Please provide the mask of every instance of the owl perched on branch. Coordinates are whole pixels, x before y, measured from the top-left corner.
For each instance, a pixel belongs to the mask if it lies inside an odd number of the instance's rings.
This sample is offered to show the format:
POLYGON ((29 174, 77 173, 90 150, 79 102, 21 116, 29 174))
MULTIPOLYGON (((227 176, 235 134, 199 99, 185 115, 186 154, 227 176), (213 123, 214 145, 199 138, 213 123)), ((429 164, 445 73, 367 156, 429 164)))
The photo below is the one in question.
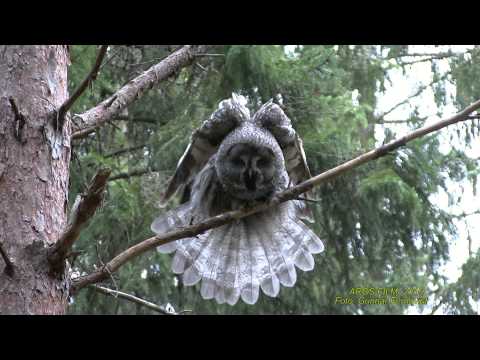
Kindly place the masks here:
MULTIPOLYGON (((257 202, 268 201, 277 193, 310 177, 301 140, 293 128, 289 119, 278 105, 271 100, 265 104, 251 117, 244 96, 233 94, 231 98, 221 102, 217 110, 192 134, 191 141, 182 157, 163 197, 164 203, 178 191, 182 192, 181 205, 156 219, 151 227, 155 233, 162 234, 225 212, 247 207, 257 202)), ((172 264, 172 272, 182 275, 184 285, 189 286, 199 283, 201 296, 205 299, 214 299, 218 302, 233 305, 241 298, 245 303, 254 304, 258 300, 260 289, 268 296, 275 297, 279 294, 280 286, 293 287, 297 279, 295 266, 304 271, 311 271, 314 266, 313 254, 322 252, 324 248, 322 241, 301 220, 312 221, 307 208, 302 200, 291 200, 267 210, 207 231, 195 237, 182 239, 161 246, 157 249, 163 253, 175 252, 172 264)))

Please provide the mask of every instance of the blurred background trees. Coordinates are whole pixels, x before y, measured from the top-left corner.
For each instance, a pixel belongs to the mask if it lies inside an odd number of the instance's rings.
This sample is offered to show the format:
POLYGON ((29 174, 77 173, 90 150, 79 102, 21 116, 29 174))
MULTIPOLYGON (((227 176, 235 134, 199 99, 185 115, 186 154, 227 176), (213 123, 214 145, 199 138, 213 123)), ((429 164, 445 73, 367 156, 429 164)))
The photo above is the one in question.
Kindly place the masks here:
MULTIPOLYGON (((304 140, 306 154, 312 174, 319 173, 424 124, 428 119, 415 99, 427 91, 433 94, 431 106, 437 116, 449 115, 452 108, 457 110, 480 98, 480 49, 473 47, 461 52, 437 50, 432 53, 417 54, 407 46, 287 46, 236 45, 214 47, 194 64, 147 93, 119 117, 83 139, 74 141, 71 171, 70 205, 100 166, 113 168, 104 205, 74 247, 81 252, 74 264, 75 273, 89 272, 122 250, 152 235, 150 225, 153 218, 167 209, 158 208, 158 200, 189 140, 189 135, 216 107, 219 101, 236 91, 251 98, 252 110, 272 97, 281 105, 304 140), (417 63, 427 64, 431 81, 418 86, 413 93, 387 108, 378 104, 382 95, 396 86, 394 76, 414 76, 417 63), (408 116, 396 119, 391 118, 401 107, 408 116)), ((452 127, 448 132, 425 137, 384 158, 369 163, 314 190, 319 203, 312 205, 316 221, 312 228, 324 241, 327 251, 315 256, 315 269, 307 273, 300 272, 295 288, 282 288, 279 298, 273 299, 262 295, 254 307, 240 303, 232 307, 201 299, 197 290, 183 286, 170 270, 171 256, 151 252, 125 265, 109 282, 109 286, 162 305, 170 304, 178 311, 188 308, 196 314, 397 314, 412 312, 478 314, 480 253, 475 250, 475 233, 463 238, 458 224, 471 215, 451 211, 464 200, 452 190, 452 183, 466 187, 476 196, 478 161, 469 151, 478 137, 479 123, 478 119, 452 127), (336 296, 348 296, 352 287, 414 287, 424 289, 430 301, 411 310, 408 305, 335 305, 336 296), (453 282, 439 269, 449 261, 449 249, 459 240, 469 247, 469 257, 458 280, 453 282), (441 193, 448 194, 448 206, 440 206, 436 199, 441 193)), ((73 112, 81 113, 175 50, 178 46, 143 46, 111 46, 93 88, 76 103, 73 112)), ((68 312, 75 314, 150 314, 151 310, 123 300, 105 296, 87 287, 73 299, 68 312)), ((96 55, 95 46, 72 46, 68 89, 72 92, 89 71, 96 55)))

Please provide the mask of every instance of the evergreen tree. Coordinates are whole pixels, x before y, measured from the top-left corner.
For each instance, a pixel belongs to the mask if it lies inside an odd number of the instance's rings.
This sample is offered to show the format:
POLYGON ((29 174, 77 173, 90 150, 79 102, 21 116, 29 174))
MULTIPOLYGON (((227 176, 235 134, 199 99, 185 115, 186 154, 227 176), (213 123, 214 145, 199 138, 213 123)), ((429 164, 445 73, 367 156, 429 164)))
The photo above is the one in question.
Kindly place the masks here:
MULTIPOLYGON (((195 65, 184 69, 136 102, 121 115, 85 138, 74 141, 70 196, 70 204, 99 167, 107 166, 113 169, 104 206, 81 236, 74 249, 82 251, 73 266, 77 273, 87 273, 122 250, 150 236, 150 222, 163 210, 158 207, 159 197, 187 144, 191 133, 216 107, 219 101, 236 91, 250 98, 253 108, 273 97, 282 105, 303 139, 311 173, 318 174, 378 145, 378 132, 388 141, 398 136, 377 111, 377 95, 385 91, 391 69, 409 70, 405 56, 409 48, 397 46, 301 46, 297 47, 236 45, 215 47, 195 65)), ((472 299, 478 299, 480 254, 475 255, 464 265, 463 274, 457 284, 449 284, 438 270, 449 258, 449 242, 458 235, 452 213, 433 204, 432 198, 442 190, 449 192, 447 180, 470 181, 475 188, 479 162, 467 156, 466 147, 478 134, 478 120, 457 127, 466 129, 457 135, 466 146, 442 153, 439 134, 427 136, 382 159, 369 163, 315 189, 316 204, 312 205, 315 217, 313 229, 325 242, 326 252, 315 256, 315 271, 299 274, 297 286, 290 289, 283 288, 278 298, 272 299, 262 295, 255 307, 240 303, 233 307, 203 300, 195 289, 184 287, 170 270, 171 257, 152 251, 127 264, 109 280, 109 285, 159 304, 171 303, 176 310, 190 309, 197 314, 399 314, 407 310, 408 304, 369 305, 363 304, 336 304, 337 296, 347 297, 353 288, 369 287, 416 288, 425 290, 426 296, 447 307, 454 313, 473 313, 472 299)), ((73 113, 81 113, 170 53, 174 47, 162 46, 112 46, 91 92, 74 105, 73 113)), ((437 105, 446 104, 446 84, 453 83, 457 89, 455 103, 459 110, 480 97, 475 75, 480 71, 480 51, 474 49, 466 54, 446 54, 452 70, 445 77, 436 66, 437 57, 431 59, 434 81, 428 86, 434 90, 437 105)), ((70 308, 70 313, 133 314, 152 313, 148 309, 122 300, 103 296, 90 287, 79 292, 70 308)), ((96 51, 92 46, 73 46, 69 78, 71 91, 76 88, 95 59, 96 51)), ((411 130, 420 127, 424 122, 415 108, 405 123, 411 130)))

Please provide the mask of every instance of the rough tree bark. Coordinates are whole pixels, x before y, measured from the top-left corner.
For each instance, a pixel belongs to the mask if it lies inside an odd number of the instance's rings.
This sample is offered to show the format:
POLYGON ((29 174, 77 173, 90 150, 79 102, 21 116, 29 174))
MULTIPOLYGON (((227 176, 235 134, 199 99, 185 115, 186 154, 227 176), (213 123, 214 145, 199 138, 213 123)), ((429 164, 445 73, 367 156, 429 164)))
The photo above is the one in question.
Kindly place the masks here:
MULTIPOLYGON (((397 140, 393 141, 314 177, 277 195, 272 203, 260 205, 251 209, 228 212, 194 225, 140 242, 111 259, 104 267, 86 276, 76 279, 72 285, 67 271, 55 271, 56 266, 64 257, 78 235, 79 230, 94 213, 93 209, 84 209, 85 217, 71 223, 62 237, 66 222, 70 154, 71 122, 67 115, 64 121, 59 121, 58 111, 68 98, 67 83, 68 49, 63 46, 0 46, 0 314, 62 314, 66 312, 68 295, 88 285, 101 281, 128 261, 144 252, 164 243, 191 236, 294 198, 319 184, 367 162, 378 158, 410 141, 452 124, 472 118, 470 114, 480 108, 480 100, 466 108, 455 116, 416 130, 397 140)), ((77 130, 83 136, 117 114, 123 108, 138 98, 142 93, 188 64, 206 48, 185 46, 120 89, 116 94, 80 116, 88 128, 77 130)), ((102 184, 104 188, 108 175, 106 173, 102 184)))
POLYGON ((68 97, 67 84, 68 49, 64 46, 0 46, 0 250, 0 314, 62 314, 66 312, 69 289, 69 279, 64 275, 52 275, 47 258, 47 250, 58 238, 66 223, 70 152, 70 118, 66 119, 62 127, 57 124, 56 111, 68 97))
MULTIPOLYGON (((94 68, 72 98, 68 99, 67 80, 67 67, 69 63, 68 48, 64 46, 0 46, 0 314, 62 314, 66 311, 71 282, 66 260, 82 226, 86 224, 100 202, 109 172, 101 172, 91 188, 93 194, 85 194, 70 224, 66 228, 71 134, 71 118, 65 113, 96 76, 107 50, 107 45, 101 48, 94 68)), ((80 116, 92 129, 100 125, 155 85, 191 63, 208 46, 184 46, 118 90, 114 97, 107 100, 80 116)))

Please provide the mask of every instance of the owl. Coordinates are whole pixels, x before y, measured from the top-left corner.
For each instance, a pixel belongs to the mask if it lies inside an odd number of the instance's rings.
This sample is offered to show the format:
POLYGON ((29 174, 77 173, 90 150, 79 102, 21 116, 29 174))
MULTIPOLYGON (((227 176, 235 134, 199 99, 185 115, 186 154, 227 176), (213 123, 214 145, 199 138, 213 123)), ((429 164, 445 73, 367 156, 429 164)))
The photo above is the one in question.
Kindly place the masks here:
MULTIPOLYGON (((275 194, 311 177, 300 138, 293 128, 289 119, 278 105, 271 100, 265 103, 252 117, 247 106, 247 98, 234 93, 231 98, 222 101, 215 112, 192 134, 190 143, 182 156, 162 198, 163 204, 176 193, 181 193, 180 205, 154 220, 150 229, 159 235, 228 211, 241 209, 272 199, 275 194)), ((175 253, 172 262, 172 272, 180 275, 185 286, 199 284, 200 294, 205 299, 215 299, 219 304, 226 303, 233 305, 241 299, 248 304, 256 304, 261 290, 268 297, 277 297, 281 286, 293 287, 297 279, 296 267, 304 272, 314 269, 313 254, 322 252, 324 248, 322 241, 302 220, 312 221, 309 211, 303 200, 291 200, 266 210, 207 231, 194 237, 182 239, 159 246, 158 251, 165 253, 175 253)))

